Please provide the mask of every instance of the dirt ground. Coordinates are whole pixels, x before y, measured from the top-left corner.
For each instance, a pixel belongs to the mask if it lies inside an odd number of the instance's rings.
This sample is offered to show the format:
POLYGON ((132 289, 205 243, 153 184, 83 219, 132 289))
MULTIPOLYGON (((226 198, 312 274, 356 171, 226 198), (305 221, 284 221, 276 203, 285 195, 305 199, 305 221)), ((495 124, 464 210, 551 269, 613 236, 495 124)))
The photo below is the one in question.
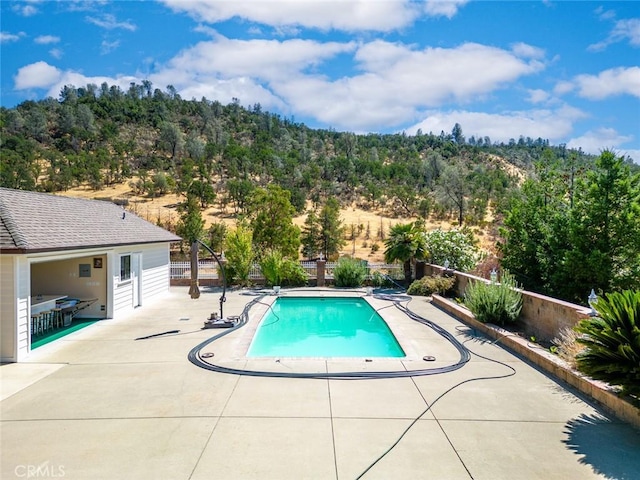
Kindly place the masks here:
MULTIPOLYGON (((340 210, 340 218, 346 229, 347 242, 340 254, 369 260, 371 262, 383 262, 384 242, 380 234, 386 239, 390 227, 399 223, 405 223, 415 220, 415 218, 403 217, 389 217, 378 211, 369 211, 351 206, 340 210), (355 231, 355 238, 350 234, 355 231)), ((169 194, 156 198, 149 198, 145 196, 136 196, 126 182, 97 191, 86 187, 78 187, 59 194, 79 198, 111 200, 126 200, 128 210, 149 221, 156 224, 160 221, 163 226, 176 224, 179 218, 177 206, 184 199, 174 194, 169 194)), ((223 212, 217 204, 203 211, 206 229, 213 223, 223 222, 233 229, 236 223, 231 207, 223 212)), ((473 229, 482 249, 492 250, 493 241, 487 233, 478 229, 473 229)), ((426 228, 430 230, 440 228, 446 230, 456 227, 447 221, 427 221, 426 228)), ((294 218, 294 223, 302 228, 307 215, 302 215, 294 218)))

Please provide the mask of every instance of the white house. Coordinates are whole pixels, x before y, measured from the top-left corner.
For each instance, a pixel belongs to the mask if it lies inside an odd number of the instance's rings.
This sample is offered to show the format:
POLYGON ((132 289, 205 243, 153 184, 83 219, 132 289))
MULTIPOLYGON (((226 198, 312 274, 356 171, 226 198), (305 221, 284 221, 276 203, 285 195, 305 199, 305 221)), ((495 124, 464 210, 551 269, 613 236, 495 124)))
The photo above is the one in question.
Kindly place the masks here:
POLYGON ((97 319, 112 318, 138 307, 143 307, 169 290, 170 265, 169 248, 171 242, 180 241, 179 237, 137 216, 110 202, 72 198, 42 193, 0 188, 0 354, 2 362, 18 362, 25 359, 31 351, 32 337, 31 313, 45 300, 63 297, 78 299, 93 299, 92 303, 82 310, 74 312, 76 316, 97 319))

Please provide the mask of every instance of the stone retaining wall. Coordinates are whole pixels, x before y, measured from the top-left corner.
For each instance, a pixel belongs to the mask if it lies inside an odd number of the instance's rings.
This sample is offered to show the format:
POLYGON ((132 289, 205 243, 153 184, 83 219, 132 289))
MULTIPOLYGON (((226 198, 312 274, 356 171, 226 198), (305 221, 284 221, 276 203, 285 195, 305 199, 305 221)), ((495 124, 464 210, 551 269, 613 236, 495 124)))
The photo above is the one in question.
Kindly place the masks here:
MULTIPOLYGON (((589 316, 591 310, 582 306, 532 292, 522 290, 523 300, 523 305, 518 324, 527 335, 535 337, 538 341, 549 342, 553 340, 563 328, 573 328, 580 320, 589 316)), ((466 288, 470 281, 490 281, 468 274, 451 270, 445 271, 444 267, 426 264, 423 271, 426 276, 437 275, 448 275, 457 278, 454 288, 456 297, 462 297, 466 288)))

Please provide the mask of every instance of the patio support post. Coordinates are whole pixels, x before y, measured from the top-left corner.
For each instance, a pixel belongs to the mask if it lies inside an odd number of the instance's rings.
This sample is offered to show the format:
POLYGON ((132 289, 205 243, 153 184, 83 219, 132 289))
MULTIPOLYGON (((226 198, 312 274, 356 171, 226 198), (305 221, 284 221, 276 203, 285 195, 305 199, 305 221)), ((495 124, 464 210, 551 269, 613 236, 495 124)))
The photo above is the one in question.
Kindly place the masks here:
POLYGON ((317 273, 317 286, 320 287, 324 287, 325 285, 325 271, 326 261, 323 259, 319 260, 318 259, 316 265, 317 273))

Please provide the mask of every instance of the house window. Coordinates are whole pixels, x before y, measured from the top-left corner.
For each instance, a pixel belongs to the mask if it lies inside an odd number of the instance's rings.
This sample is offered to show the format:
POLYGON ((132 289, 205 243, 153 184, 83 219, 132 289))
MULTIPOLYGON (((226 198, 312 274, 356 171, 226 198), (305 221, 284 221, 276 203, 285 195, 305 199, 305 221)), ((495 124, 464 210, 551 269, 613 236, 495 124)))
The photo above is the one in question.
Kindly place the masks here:
POLYGON ((120 258, 120 282, 126 281, 131 279, 131 255, 121 255, 120 258))

